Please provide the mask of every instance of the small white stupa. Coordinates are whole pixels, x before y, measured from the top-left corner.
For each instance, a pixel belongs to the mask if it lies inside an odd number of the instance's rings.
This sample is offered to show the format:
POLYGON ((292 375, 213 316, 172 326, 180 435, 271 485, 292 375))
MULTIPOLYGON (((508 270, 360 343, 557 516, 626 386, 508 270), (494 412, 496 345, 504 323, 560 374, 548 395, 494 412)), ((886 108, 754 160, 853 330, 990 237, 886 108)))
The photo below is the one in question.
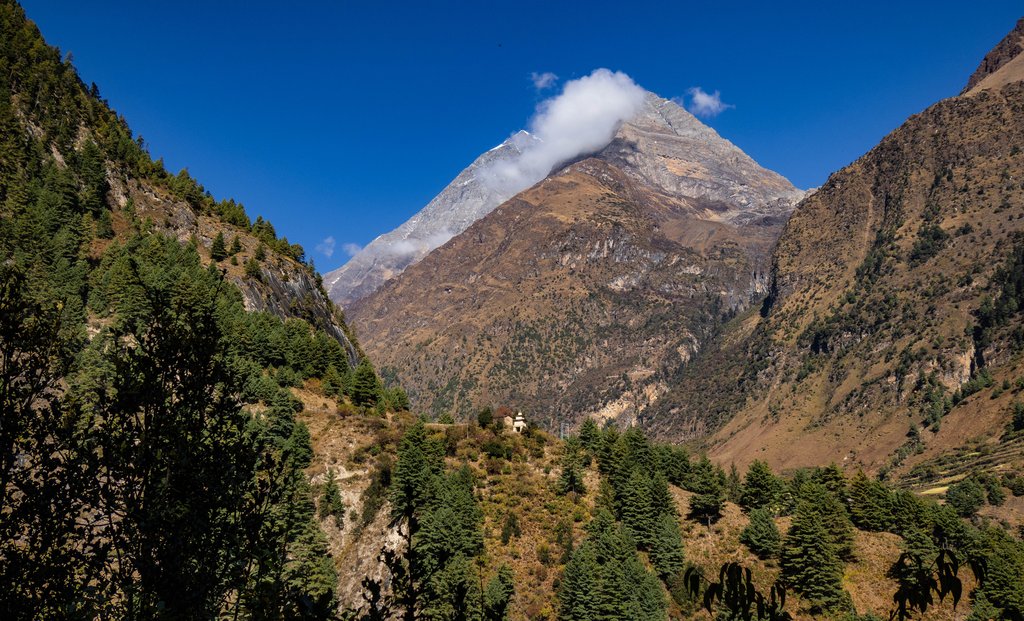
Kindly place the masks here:
POLYGON ((512 425, 512 430, 516 433, 522 433, 526 430, 527 424, 524 417, 521 411, 516 414, 517 415, 512 425))

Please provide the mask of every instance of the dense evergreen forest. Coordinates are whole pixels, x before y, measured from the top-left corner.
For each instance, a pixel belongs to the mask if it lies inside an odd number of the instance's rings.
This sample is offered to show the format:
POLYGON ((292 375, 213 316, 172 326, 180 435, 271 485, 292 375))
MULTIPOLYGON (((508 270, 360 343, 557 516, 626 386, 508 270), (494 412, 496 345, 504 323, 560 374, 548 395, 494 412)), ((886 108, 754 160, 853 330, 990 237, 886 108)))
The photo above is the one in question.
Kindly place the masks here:
POLYGON ((48 46, 15 2, 0 3, 0 282, 0 608, 9 619, 290 618, 328 618, 334 614, 335 569, 314 516, 314 500, 305 471, 312 453, 307 429, 294 418, 302 405, 288 389, 312 377, 322 380, 324 391, 355 407, 378 410, 402 406, 401 391, 385 391, 367 359, 355 361, 337 339, 301 319, 245 311, 239 290, 225 279, 218 262, 239 251, 238 236, 228 249, 221 237, 208 264, 193 240, 184 243, 154 230, 153 222, 110 200, 109 175, 131 176, 165 190, 199 214, 207 214, 262 242, 256 258, 272 253, 302 262, 303 249, 277 237, 271 224, 258 217, 253 223, 235 201, 216 201, 186 173, 170 176, 99 96, 97 87, 85 87, 67 58, 48 46), (116 236, 113 221, 125 223, 116 236))
MULTIPOLYGON (((302 250, 233 200, 216 200, 185 171, 170 175, 61 53, 51 48, 13 0, 0 0, 0 570, 0 617, 7 619, 407 619, 500 621, 511 618, 518 576, 485 545, 483 499, 488 476, 551 453, 560 461, 549 482, 553 495, 570 499, 583 536, 574 537, 574 523, 558 522, 554 548, 543 547, 545 563, 557 569, 554 612, 536 618, 582 621, 684 618, 789 619, 795 610, 836 619, 914 618, 946 601, 959 600, 967 619, 1024 619, 1024 542, 1007 525, 978 518, 978 509, 1024 491, 1024 480, 975 475, 953 484, 942 504, 832 466, 778 475, 756 460, 742 477, 680 447, 652 442, 639 431, 584 422, 577 435, 559 440, 531 427, 522 437, 531 448, 518 453, 489 409, 471 424, 413 420, 402 388, 384 385, 369 360, 329 331, 301 317, 246 310, 242 292, 226 275, 230 265, 257 281, 271 257, 287 260, 317 279, 302 250), (314 457, 310 431, 297 417, 304 407, 297 391, 311 386, 345 413, 371 418, 401 435, 393 456, 384 448, 359 514, 345 505, 334 477, 314 486, 308 471, 314 457), (338 572, 321 522, 369 521, 383 512, 399 543, 380 546, 381 575, 362 579, 362 604, 342 607, 337 597, 338 572), (892 611, 856 611, 842 581, 844 566, 860 554, 853 534, 858 531, 894 533, 903 545, 887 576, 897 584, 892 611), (737 563, 710 570, 691 561, 682 528, 712 529, 728 502, 740 505, 749 523, 739 539, 753 554, 781 570, 771 584, 737 563), (179 240, 111 195, 115 175, 144 181, 221 226, 208 249, 197 239, 179 240), (260 244, 239 266, 243 236, 260 244), (472 460, 454 449, 471 442, 472 460)), ((976 339, 1009 322, 1007 306, 1022 297, 1016 266, 1000 282, 1006 293, 984 311, 976 339)), ((501 540, 526 538, 513 511, 503 517, 501 540)), ((1024 430, 1024 408, 1014 419, 1014 431, 1024 430)))

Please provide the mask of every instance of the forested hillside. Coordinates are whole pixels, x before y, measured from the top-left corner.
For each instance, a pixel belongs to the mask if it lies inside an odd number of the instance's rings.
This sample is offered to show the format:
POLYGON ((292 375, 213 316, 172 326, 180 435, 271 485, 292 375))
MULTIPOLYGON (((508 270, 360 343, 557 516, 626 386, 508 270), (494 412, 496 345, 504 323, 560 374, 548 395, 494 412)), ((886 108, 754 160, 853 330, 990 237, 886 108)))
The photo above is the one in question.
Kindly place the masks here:
POLYGON ((323 499, 337 475, 347 511, 342 527, 330 530, 331 546, 359 578, 340 594, 345 618, 502 619, 843 619, 847 620, 904 619, 1020 619, 1024 613, 1024 546, 1009 523, 989 517, 1024 491, 1012 480, 977 476, 951 488, 942 503, 832 465, 778 474, 758 460, 744 472, 724 469, 682 447, 651 442, 636 427, 623 431, 586 422, 578 435, 560 441, 533 427, 517 435, 485 409, 473 424, 430 423, 399 417, 395 425, 373 425, 373 419, 354 416, 324 424, 308 411, 317 454, 312 470, 326 472, 323 499), (339 425, 361 440, 347 447, 335 444, 339 425), (379 519, 389 526, 389 537, 375 532, 379 519), (375 567, 358 566, 360 555, 374 558, 375 567))
POLYGON ((301 248, 277 236, 271 224, 259 217, 253 223, 236 201, 215 199, 184 171, 172 176, 100 97, 98 87, 83 84, 69 60, 47 44, 16 2, 0 1, 0 473, 0 608, 5 618, 249 618, 325 618, 334 615, 337 578, 304 470, 312 459, 309 431, 294 417, 303 407, 290 388, 312 382, 344 407, 382 412, 404 406, 401 390, 385 390, 322 289, 301 248))
MULTIPOLYGON (((466 410, 460 423, 446 406, 432 417, 411 412, 403 388, 383 382, 322 286, 303 250, 234 200, 215 198, 184 170, 172 175, 59 51, 50 47, 14 0, 0 3, 0 619, 574 621, 700 619, 915 619, 1024 620, 1024 471, 1012 466, 1024 441, 1020 316, 1024 296, 1020 164, 1020 83, 966 95, 924 114, 805 202, 775 254, 771 293, 763 308, 736 317, 715 304, 708 325, 723 329, 720 346, 704 359, 729 373, 693 379, 692 350, 679 351, 685 371, 650 375, 665 384, 666 406, 643 421, 664 434, 688 435, 738 414, 710 452, 649 439, 641 428, 584 418, 573 436, 555 438, 532 418, 520 433, 506 427, 507 407, 466 410), (891 456, 826 465, 834 420, 853 414, 870 423, 878 403, 903 444, 878 478, 857 468, 891 456), (852 251, 826 265, 813 253, 828 217, 842 219, 852 251), (996 441, 949 437, 974 414, 996 441), (786 442, 756 450, 750 434, 767 429, 786 442), (784 418, 809 403, 819 406, 815 420, 784 418), (956 123, 989 118, 969 141, 956 123), (751 404, 753 387, 766 388, 765 412, 751 404), (805 448, 811 466, 778 457, 805 448), (943 166, 912 166, 922 152, 943 166), (709 403, 701 423, 692 412, 709 403)), ((635 379, 623 369, 606 378, 625 388, 635 379)), ((739 285, 740 309, 756 298, 739 285)), ((647 219, 629 218, 638 236, 647 219)))

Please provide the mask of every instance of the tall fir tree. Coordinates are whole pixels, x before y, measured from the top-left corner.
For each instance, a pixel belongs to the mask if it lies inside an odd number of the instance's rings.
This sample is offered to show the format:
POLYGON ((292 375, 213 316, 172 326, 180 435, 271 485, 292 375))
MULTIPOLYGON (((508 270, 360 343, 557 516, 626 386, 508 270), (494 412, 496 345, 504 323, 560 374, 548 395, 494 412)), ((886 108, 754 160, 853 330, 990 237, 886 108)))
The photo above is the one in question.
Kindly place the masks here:
POLYGON ((218 231, 211 245, 210 255, 213 260, 218 262, 223 260, 228 257, 223 232, 218 231))
POLYGON ((849 486, 848 506, 852 521, 859 529, 871 531, 885 531, 891 526, 892 520, 891 496, 889 491, 879 482, 868 478, 863 471, 859 471, 851 480, 849 486))
POLYGON ((354 372, 351 387, 351 397, 354 404, 358 406, 371 407, 377 403, 381 393, 381 386, 380 381, 373 367, 368 358, 364 357, 357 366, 354 372))
POLYGON ((766 509, 770 512, 775 513, 781 509, 780 504, 782 489, 782 483, 774 474, 766 463, 756 459, 750 465, 744 479, 739 504, 747 511, 754 509, 766 509))
POLYGON ((765 509, 758 508, 750 511, 748 524, 741 533, 739 538, 740 542, 744 544, 756 555, 762 559, 776 558, 779 554, 781 542, 781 535, 769 511, 765 509))
POLYGON ((658 517, 650 548, 650 560, 660 578, 667 582, 681 572, 685 561, 684 548, 677 518, 667 512, 658 517))
POLYGON ((828 532, 820 519, 821 513, 807 501, 801 501, 798 506, 791 525, 782 543, 781 556, 782 577, 788 585, 803 596, 814 609, 829 611, 835 610, 844 600, 842 585, 842 562, 828 532))

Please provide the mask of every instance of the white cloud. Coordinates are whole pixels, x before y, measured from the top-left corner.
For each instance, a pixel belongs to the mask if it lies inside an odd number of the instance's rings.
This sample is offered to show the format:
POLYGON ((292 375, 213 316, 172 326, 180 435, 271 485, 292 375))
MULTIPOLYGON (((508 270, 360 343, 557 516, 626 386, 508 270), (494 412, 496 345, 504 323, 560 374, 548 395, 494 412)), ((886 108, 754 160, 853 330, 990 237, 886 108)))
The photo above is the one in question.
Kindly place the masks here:
POLYGON ((455 235, 446 229, 434 233, 423 239, 413 238, 408 238, 400 240, 389 246, 387 251, 390 255, 398 257, 424 255, 430 251, 448 242, 455 235))
POLYGON ((511 196, 545 178, 556 166, 579 156, 593 153, 608 145, 622 123, 636 115, 644 101, 646 93, 626 74, 598 68, 588 76, 567 82, 560 94, 541 103, 530 123, 530 131, 536 140, 524 146, 521 154, 512 159, 498 161, 478 172, 485 183, 500 193, 511 196))
POLYGON ((352 257, 353 256, 362 250, 362 248, 359 244, 353 243, 346 243, 342 245, 342 249, 348 257, 352 257))
POLYGON ((531 75, 531 80, 534 86, 537 90, 544 90, 555 85, 558 79, 557 75, 551 72, 545 72, 541 73, 533 72, 531 75))
POLYGON ((336 244, 335 240, 333 236, 329 236, 316 245, 315 249, 318 252, 329 258, 333 255, 336 244))
POLYGON ((711 118, 716 116, 725 110, 736 106, 722 102, 720 92, 717 90, 710 94, 704 91, 700 86, 689 88, 687 92, 690 97, 690 102, 688 108, 694 115, 706 118, 711 118))

